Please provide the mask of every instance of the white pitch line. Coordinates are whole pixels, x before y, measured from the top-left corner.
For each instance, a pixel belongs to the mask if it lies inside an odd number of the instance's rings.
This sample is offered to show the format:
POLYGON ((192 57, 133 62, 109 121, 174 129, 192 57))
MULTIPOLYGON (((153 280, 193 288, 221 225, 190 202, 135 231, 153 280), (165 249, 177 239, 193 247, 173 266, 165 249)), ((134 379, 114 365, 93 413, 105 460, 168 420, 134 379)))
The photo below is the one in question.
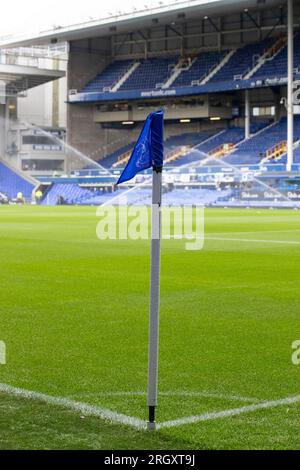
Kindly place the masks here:
POLYGON ((66 398, 52 396, 37 392, 14 387, 7 384, 0 384, 0 392, 10 395, 23 398, 37 401, 41 401, 50 405, 54 405, 80 413, 84 415, 95 416, 116 424, 120 424, 130 426, 139 429, 146 429, 146 421, 133 417, 132 417, 103 408, 76 401, 66 398))
POLYGON ((283 244, 300 245, 300 241, 278 240, 270 240, 241 238, 221 237, 211 237, 206 235, 204 236, 197 236, 187 234, 189 235, 169 235, 162 240, 167 240, 171 239, 183 241, 190 240, 202 240, 205 242, 206 240, 215 241, 226 241, 247 242, 253 243, 276 244, 283 244))
POLYGON ((238 408, 225 410, 217 412, 208 412, 201 415, 192 416, 164 422, 157 425, 157 429, 175 427, 189 424, 193 424, 201 422, 205 422, 213 420, 222 419, 260 410, 273 408, 281 406, 290 405, 295 404, 300 402, 300 395, 295 396, 271 401, 267 401, 238 408))
MULTIPOLYGON (((111 410, 64 398, 52 396, 11 386, 7 384, 0 384, 0 393, 4 393, 10 395, 22 398, 43 402, 52 405, 57 406, 90 416, 95 416, 114 423, 130 426, 142 430, 146 429, 146 421, 115 412, 111 410)), ((268 409, 280 406, 296 404, 300 402, 300 395, 289 397, 277 400, 267 401, 238 408, 230 409, 217 412, 208 412, 201 415, 192 416, 164 422, 156 424, 158 429, 174 427, 225 418, 264 409, 268 409)))
POLYGON ((228 241, 245 242, 256 243, 279 244, 283 244, 300 245, 300 241, 296 241, 270 240, 253 239, 239 238, 235 238, 219 237, 209 237, 205 236, 205 240, 222 241, 228 241))

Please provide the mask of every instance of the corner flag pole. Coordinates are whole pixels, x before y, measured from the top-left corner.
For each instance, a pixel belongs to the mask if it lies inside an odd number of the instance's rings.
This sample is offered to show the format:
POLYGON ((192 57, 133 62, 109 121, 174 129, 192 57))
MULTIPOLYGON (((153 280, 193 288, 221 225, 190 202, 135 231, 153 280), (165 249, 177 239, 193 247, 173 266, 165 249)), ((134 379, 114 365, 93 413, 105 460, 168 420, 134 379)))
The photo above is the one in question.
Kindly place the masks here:
POLYGON ((152 199, 152 222, 151 263, 150 306, 149 331, 148 381, 148 394, 149 420, 147 426, 148 430, 156 429, 155 417, 155 413, 157 405, 158 371, 158 356, 159 322, 160 284, 160 251, 161 229, 162 170, 163 168, 164 146, 164 112, 162 109, 155 112, 150 113, 145 122, 137 142, 134 148, 130 158, 117 183, 120 184, 130 180, 138 173, 149 168, 153 168, 152 199))
POLYGON ((162 188, 162 168, 153 168, 152 200, 152 214, 151 257, 151 273, 150 296, 149 338, 148 369, 148 396, 149 418, 147 425, 148 430, 156 430, 155 413, 157 405, 158 375, 158 356, 159 334, 159 315, 160 293, 160 253, 161 231, 161 210, 162 188))

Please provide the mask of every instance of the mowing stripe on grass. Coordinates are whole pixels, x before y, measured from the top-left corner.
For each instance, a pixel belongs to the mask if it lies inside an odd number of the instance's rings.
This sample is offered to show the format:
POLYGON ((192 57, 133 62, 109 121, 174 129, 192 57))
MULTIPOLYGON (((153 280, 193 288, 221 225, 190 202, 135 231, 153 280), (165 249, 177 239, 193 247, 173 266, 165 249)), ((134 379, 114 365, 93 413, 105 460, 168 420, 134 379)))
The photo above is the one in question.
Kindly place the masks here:
POLYGON ((243 238, 229 238, 225 237, 219 238, 221 237, 215 237, 205 236, 205 240, 222 241, 226 241, 247 242, 254 243, 279 244, 300 245, 300 241, 276 240, 267 240, 243 238))
POLYGON ((95 416, 105 420, 107 420, 115 424, 127 425, 139 429, 145 429, 146 425, 146 421, 119 413, 113 411, 108 409, 98 407, 84 403, 71 400, 67 398, 56 397, 37 392, 14 387, 7 384, 0 384, 0 392, 22 398, 43 402, 47 404, 62 407, 80 413, 84 415, 95 416))
POLYGON ((251 397, 247 397, 222 393, 218 393, 205 391, 198 392, 182 391, 173 391, 175 392, 169 391, 171 392, 160 392, 158 396, 164 396, 168 397, 176 396, 180 397, 205 398, 213 398, 221 400, 235 401, 255 403, 259 401, 257 398, 251 397))
POLYGON ((190 424, 192 424, 214 420, 227 418, 255 411, 273 408, 281 406, 290 405, 300 403, 300 395, 295 396, 271 401, 267 401, 238 408, 232 409, 216 412, 209 412, 199 415, 187 417, 169 421, 164 422, 157 425, 157 428, 167 428, 180 426, 190 424))
POLYGON ((206 232, 208 236, 209 235, 217 235, 215 234, 222 235, 230 235, 259 234, 267 234, 272 233, 270 234, 277 233, 291 233, 300 232, 300 229, 293 229, 289 230, 265 230, 245 231, 238 231, 230 232, 232 231, 218 232, 206 232))
MULTIPOLYGON (((251 403, 256 403, 260 401, 259 399, 252 397, 247 397, 241 396, 222 393, 218 393, 206 391, 167 391, 165 392, 158 392, 158 397, 176 397, 199 398, 211 398, 219 400, 232 401, 246 402, 251 403)), ((107 397, 130 397, 147 396, 147 393, 142 391, 114 391, 110 392, 99 392, 83 394, 73 395, 69 398, 76 398, 77 396, 84 397, 88 397, 92 396, 96 398, 107 397)))

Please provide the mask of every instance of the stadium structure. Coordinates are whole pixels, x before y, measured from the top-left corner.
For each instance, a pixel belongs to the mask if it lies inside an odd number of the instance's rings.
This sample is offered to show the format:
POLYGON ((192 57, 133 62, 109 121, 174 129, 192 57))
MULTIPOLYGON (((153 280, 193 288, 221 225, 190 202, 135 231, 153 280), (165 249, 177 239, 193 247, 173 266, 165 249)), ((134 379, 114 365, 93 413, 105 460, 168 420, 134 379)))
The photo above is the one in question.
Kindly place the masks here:
POLYGON ((34 188, 39 185, 39 181, 35 178, 35 174, 43 174, 45 169, 50 170, 64 167, 64 156, 60 142, 53 143, 53 136, 59 136, 63 141, 65 137, 65 127, 60 128, 63 112, 62 106, 59 105, 60 88, 64 89, 65 73, 61 66, 61 59, 66 59, 66 47, 21 48, 0 49, 0 153, 1 157, 0 166, 0 201, 5 203, 15 201, 19 192, 30 203, 34 188), (47 113, 50 121, 46 123, 44 117, 47 113), (35 126, 29 123, 35 121, 35 126), (46 127, 41 130, 40 125, 46 127))
MULTIPOLYGON (((0 180, 0 192, 13 200, 19 190, 30 200, 32 191, 40 188, 43 194, 40 204, 54 205, 58 203, 95 205, 107 201, 114 192, 118 194, 139 182, 143 182, 143 177, 117 189, 116 182, 129 157, 144 120, 150 111, 161 107, 165 108, 165 167, 167 171, 164 181, 165 201, 171 204, 183 203, 192 204, 199 203, 211 206, 298 206, 300 201, 300 106, 295 97, 300 76, 300 9, 299 2, 270 0, 235 1, 231 0, 192 0, 184 2, 179 1, 143 10, 43 32, 34 37, 11 38, 0 43, 2 49, 56 46, 67 43, 69 51, 67 73, 68 86, 66 144, 60 135, 54 135, 52 147, 43 133, 40 145, 47 145, 47 155, 50 162, 49 151, 62 153, 63 165, 57 165, 58 158, 53 155, 53 164, 37 167, 31 164, 25 165, 19 152, 11 152, 5 135, 6 124, 2 125, 0 180)), ((132 203, 149 202, 149 188, 145 185, 131 194, 132 203)), ((11 96, 2 104, 3 114, 11 109, 11 96)), ((33 144, 32 135, 27 137, 27 143, 33 144)), ((15 97, 22 90, 14 89, 15 97)), ((20 139, 26 144, 26 135, 20 139)))

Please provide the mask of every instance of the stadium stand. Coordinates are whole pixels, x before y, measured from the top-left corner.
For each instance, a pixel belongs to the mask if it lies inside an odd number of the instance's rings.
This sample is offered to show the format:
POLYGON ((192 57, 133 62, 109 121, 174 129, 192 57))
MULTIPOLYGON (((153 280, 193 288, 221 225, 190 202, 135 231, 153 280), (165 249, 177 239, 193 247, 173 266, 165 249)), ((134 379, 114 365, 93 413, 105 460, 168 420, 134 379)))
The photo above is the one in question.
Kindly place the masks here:
MULTIPOLYGON (((256 135, 252 136, 249 140, 245 141, 239 145, 237 150, 230 155, 226 160, 228 163, 236 165, 251 164, 257 164, 266 158, 266 152, 277 144, 286 141, 287 135, 287 118, 282 118, 279 122, 275 123, 256 135)), ((294 123, 294 142, 298 141, 300 138, 300 116, 295 116, 294 123)), ((269 163, 273 163, 275 159, 270 159, 269 163)), ((280 162, 284 162, 283 158, 280 162)))
MULTIPOLYGON (((215 129, 203 131, 199 133, 188 133, 180 134, 168 137, 165 142, 165 163, 169 166, 179 166, 188 164, 202 160, 209 156, 218 158, 225 157, 227 153, 231 154, 226 161, 235 164, 258 164, 266 155, 267 150, 286 139, 287 127, 286 117, 279 122, 272 124, 268 121, 254 122, 251 126, 251 137, 248 141, 244 141, 245 137, 245 128, 232 126, 227 129, 215 129)), ((104 159, 98 162, 107 169, 113 167, 121 156, 125 154, 128 158, 135 143, 131 143, 126 146, 122 147, 104 159)), ((299 131, 300 120, 296 116, 295 121, 295 141, 300 140, 299 131)), ((125 166, 127 159, 120 167, 121 168, 125 166)), ((271 164, 274 160, 270 159, 271 164)))
POLYGON ((60 203, 60 200, 67 204, 86 204, 84 203, 92 198, 92 196, 99 196, 98 192, 93 194, 91 190, 85 189, 76 184, 62 184, 58 183, 51 186, 47 192, 45 192, 41 205, 56 205, 60 203))
POLYGON ((147 89, 152 90, 161 87, 170 76, 174 67, 178 61, 178 57, 171 57, 169 58, 155 58, 141 61, 140 65, 136 69, 124 83, 120 88, 119 91, 130 90, 134 90, 138 89, 140 90, 147 89))
POLYGON ((208 53, 203 53, 196 57, 190 68, 186 70, 182 70, 181 72, 174 82, 173 81, 172 87, 192 86, 201 82, 210 71, 211 69, 215 67, 219 64, 226 54, 225 52, 220 53, 218 52, 206 52, 208 53))
POLYGON ((18 192, 21 192, 26 200, 30 200, 32 192, 34 188, 34 184, 30 182, 24 177, 17 173, 3 162, 0 162, 0 192, 6 195, 10 199, 16 199, 18 192))
POLYGON ((201 159, 201 155, 193 149, 207 141, 213 137, 217 131, 215 130, 207 130, 200 133, 189 133, 180 135, 172 136, 167 139, 165 143, 165 164, 169 166, 176 166, 185 165, 197 160, 201 159))
POLYGON ((213 76, 211 82, 228 81, 232 81, 236 79, 241 79, 255 66, 255 62, 270 46, 274 40, 272 39, 266 39, 259 43, 247 45, 240 49, 238 49, 228 62, 223 66, 217 74, 213 76))
MULTIPOLYGON (((166 139, 165 144, 165 155, 167 156, 173 152, 175 152, 178 148, 187 147, 191 148, 197 145, 206 140, 215 134, 216 130, 207 130, 200 133, 187 133, 175 135, 170 137, 166 139)), ((98 161, 103 167, 107 169, 113 167, 123 155, 125 155, 133 149, 135 143, 132 142, 127 145, 122 147, 106 157, 98 161)), ((121 167, 125 165, 126 160, 121 167)))
MULTIPOLYGON (((257 181, 246 187, 242 184, 237 187, 217 188, 213 185, 209 188, 176 188, 163 193, 163 205, 173 206, 188 205, 192 206, 197 205, 224 207, 247 207, 251 206, 264 207, 269 207, 271 202, 264 198, 264 192, 265 188, 257 181), (253 196, 255 196, 255 200, 253 203, 253 196)), ((151 190, 148 188, 138 188, 134 191, 127 193, 126 190, 119 190, 115 193, 102 192, 98 190, 85 189, 76 184, 53 184, 44 198, 41 205, 58 205, 58 197, 63 197, 63 204, 84 205, 99 205, 111 200, 112 197, 121 196, 126 193, 126 200, 129 205, 151 205, 151 190)), ((285 195, 284 188, 280 188, 282 196, 274 205, 285 207, 293 207, 300 205, 300 201, 289 201, 285 195)))
POLYGON ((300 147, 299 147, 295 149, 294 154, 294 161, 295 163, 300 164, 300 147))
POLYGON ((203 140, 210 137, 210 136, 214 134, 215 130, 207 130, 199 133, 186 133, 173 135, 167 138, 165 142, 165 147, 169 150, 170 150, 177 147, 178 146, 193 146, 198 144, 203 140))
POLYGON ((120 157, 128 152, 132 149, 133 149, 135 143, 133 142, 132 142, 128 144, 115 151, 106 157, 98 161, 98 163, 102 165, 105 168, 110 168, 117 162, 120 157))
MULTIPOLYGON (((248 140, 244 140, 244 128, 238 127, 230 127, 226 129, 216 129, 203 131, 199 133, 185 133, 168 137, 165 142, 166 162, 169 166, 177 167, 202 160, 209 155, 213 157, 215 152, 224 145, 230 144, 236 146, 234 150, 230 150, 229 155, 216 155, 223 157, 228 164, 241 165, 257 164, 265 160, 268 149, 287 139, 287 121, 284 117, 278 122, 271 124, 265 121, 258 123, 254 122, 251 128, 252 137, 248 140), (170 155, 182 148, 187 149, 173 159, 168 159, 170 155)), ((102 189, 87 189, 76 184, 53 184, 45 194, 43 198, 42 204, 57 205, 60 199, 67 204, 100 204, 111 198, 112 194, 102 189)), ((22 192, 26 200, 30 199, 34 184, 21 175, 16 173, 3 162, 0 162, 0 191, 11 199, 16 198, 18 192, 22 192)), ((107 168, 111 168, 119 157, 133 148, 134 143, 129 143, 99 162, 107 168)), ((149 198, 149 191, 142 189, 137 193, 132 194, 130 203, 141 201, 146 202, 149 198)), ((220 194, 214 195, 210 190, 206 198, 204 193, 197 193, 197 197, 207 204, 213 203, 215 195, 218 202, 220 194)), ((295 116, 294 137, 295 142, 300 141, 300 116, 295 116)), ((166 202, 176 203, 176 191, 165 194, 166 202)), ((278 162, 286 164, 286 155, 285 151, 277 160, 271 158, 268 163, 278 162)), ((300 147, 296 147, 295 152, 295 163, 300 163, 300 147)), ((188 204, 193 198, 193 191, 184 193, 188 204)))
MULTIPOLYGON (((176 166, 185 165, 202 160, 209 156, 214 156, 218 157, 225 156, 227 152, 227 149, 234 147, 239 143, 245 139, 245 132, 244 128, 238 127, 230 127, 227 129, 216 129, 212 131, 207 131, 200 134, 196 134, 192 147, 191 151, 187 152, 177 159, 168 163, 176 166)), ((254 123, 251 127, 252 135, 258 132, 268 124, 264 120, 260 123, 254 123)), ((171 139, 171 142, 176 142, 177 145, 181 145, 180 136, 176 136, 171 139)), ((166 143, 166 148, 168 148, 168 140, 166 143)))
MULTIPOLYGON (((230 189, 219 190, 215 189, 201 189, 191 188, 189 189, 176 189, 164 193, 163 198, 163 205, 172 206, 188 205, 192 206, 196 204, 209 206, 215 204, 217 201, 230 198, 232 194, 232 190, 230 189)), ((151 192, 146 189, 138 189, 140 190, 128 194, 128 204, 138 204, 142 203, 146 205, 151 205, 151 192)))
MULTIPOLYGON (((48 170, 40 170, 33 162, 34 170, 26 166, 29 158, 28 148, 20 149, 20 166, 38 177, 42 188, 48 187, 42 199, 42 205, 70 204, 81 205, 98 205, 123 192, 125 186, 117 187, 116 182, 130 155, 143 120, 149 111, 160 106, 165 107, 165 170, 170 172, 164 183, 164 204, 193 204, 197 201, 206 205, 246 204, 250 201, 241 197, 241 186, 245 179, 236 176, 248 173, 252 177, 273 178, 276 171, 276 185, 287 178, 287 119, 283 117, 277 122, 265 121, 266 117, 286 115, 287 51, 287 37, 285 11, 281 8, 281 23, 272 22, 268 14, 261 14, 259 28, 245 9, 239 20, 239 30, 230 17, 217 26, 209 16, 201 18, 201 24, 185 25, 181 33, 170 25, 163 29, 159 23, 152 32, 132 31, 127 38, 119 32, 106 37, 113 40, 102 42, 100 37, 88 43, 89 58, 85 61, 78 60, 77 53, 86 54, 76 40, 71 43, 69 93, 68 105, 78 104, 70 114, 69 119, 78 134, 70 132, 67 139, 89 159, 69 157, 59 171, 50 165, 48 170), (80 90, 76 88, 84 66, 89 78, 97 63, 100 43, 107 60, 112 62, 80 90), (250 138, 245 140, 245 114, 250 117, 251 125, 250 138), (93 162, 101 157, 98 163, 109 171, 105 171, 93 162), (106 148, 114 149, 112 153, 104 156, 106 148), (247 165, 242 172, 234 168, 247 165)), ((34 184, 4 163, 0 163, 0 193, 12 199, 21 191, 29 201, 34 184)), ((294 118, 294 164, 292 168, 295 178, 300 178, 300 115, 294 118)), ((151 202, 149 185, 148 181, 135 189, 128 194, 128 204, 151 202)), ((294 73, 300 78, 300 39, 299 26, 295 25, 294 44, 294 73)), ((3 145, 4 157, 18 160, 8 147, 3 145)), ((140 175, 136 182, 145 182, 145 175, 140 175)), ((33 145, 31 151, 43 151, 33 145)), ((15 141, 24 143, 21 138, 15 141)))
POLYGON ((198 146, 197 145, 197 149, 207 154, 218 149, 221 146, 225 144, 232 144, 234 145, 244 139, 245 132, 243 128, 237 127, 231 127, 219 133, 214 137, 207 142, 198 146))
POLYGON ((204 205, 208 206, 213 204, 221 198, 229 198, 233 192, 230 190, 196 189, 182 190, 183 189, 175 189, 175 190, 165 194, 162 202, 166 205, 175 206, 179 206, 183 204, 188 205, 195 205, 195 201, 197 201, 197 204, 204 205))
MULTIPOLYGON (((271 59, 267 60, 257 72, 253 75, 252 79, 257 80, 259 79, 262 80, 270 79, 274 77, 282 78, 287 76, 287 45, 280 50, 278 54, 274 55, 271 59)), ((299 33, 295 35, 294 44, 294 67, 299 74, 300 62, 300 35, 299 33)))
MULTIPOLYGON (((266 122, 254 123, 251 129, 252 137, 244 141, 244 129, 239 127, 231 127, 224 130, 204 131, 200 133, 187 133, 169 137, 166 141, 166 155, 181 146, 189 146, 193 149, 169 164, 175 167, 195 162, 204 158, 222 145, 230 143, 237 145, 237 149, 225 158, 225 162, 236 165, 248 164, 259 164, 265 156, 269 146, 274 145, 286 138, 287 130, 287 119, 283 117, 280 121, 270 125, 266 122)), ((88 189, 77 184, 62 184, 56 183, 51 186, 42 199, 42 205, 55 205, 59 203, 81 205, 96 205, 104 203, 112 197, 112 193, 101 189, 88 189)), ((232 190, 217 190, 191 189, 184 191, 178 188, 164 194, 164 203, 172 205, 179 203, 192 204, 196 201, 208 205, 222 205, 225 201, 230 202, 230 198, 234 199, 232 190)), ((141 188, 128 194, 128 204, 134 204, 141 203, 150 204, 150 194, 148 188, 141 188)), ((131 148, 132 143, 106 158, 107 169, 115 162, 118 155, 131 148)), ((295 141, 300 141, 300 117, 295 117, 295 141)), ((300 146, 295 151, 295 163, 300 162, 300 146)), ((286 158, 283 154, 279 162, 284 162, 286 158)), ((121 196, 122 189, 116 193, 121 196)), ((272 158, 269 163, 273 163, 272 158)))
POLYGON ((166 154, 175 149, 181 146, 193 147, 198 145, 212 136, 216 133, 216 130, 207 130, 197 133, 187 133, 174 135, 167 138, 165 142, 165 148, 166 154))
MULTIPOLYGON (((119 87, 117 91, 152 90, 169 87, 174 88, 191 87, 195 85, 201 85, 203 81, 215 67, 217 73, 212 73, 210 78, 206 83, 210 91, 217 91, 226 85, 226 89, 235 89, 238 83, 246 79, 248 74, 253 70, 252 81, 285 77, 287 73, 287 46, 281 37, 280 47, 269 54, 278 42, 278 38, 267 38, 260 42, 247 45, 235 51, 227 62, 222 63, 228 51, 218 52, 205 52, 200 54, 192 60, 189 66, 180 67, 180 61, 179 57, 153 58, 140 60, 138 65, 119 87), (168 81, 176 69, 179 69, 175 79, 167 86, 168 81)), ((111 92, 113 87, 128 71, 135 61, 127 60, 118 60, 109 65, 105 70, 87 84, 81 91, 82 93, 103 92, 111 92)), ((294 58, 295 64, 295 71, 300 74, 300 34, 296 34, 294 58)))
POLYGON ((120 61, 116 61, 110 64, 103 72, 99 74, 84 87, 82 91, 83 93, 87 93, 109 91, 122 77, 127 71, 134 62, 131 60, 124 60, 120 61))
MULTIPOLYGON (((58 205, 59 198, 63 198, 64 204, 81 205, 99 205, 112 198, 112 193, 106 193, 99 190, 93 190, 85 189, 76 184, 53 184, 43 199, 42 205, 58 205)), ((224 197, 228 198, 232 192, 231 190, 210 190, 196 189, 184 190, 176 189, 164 194, 164 204, 169 205, 185 204, 190 205, 194 205, 196 200, 200 204, 209 205, 224 197)), ((137 190, 126 194, 128 204, 138 204, 142 203, 147 205, 151 205, 151 191, 147 188, 138 188, 137 190)), ((120 197, 125 190, 120 190, 115 195, 120 197)))

